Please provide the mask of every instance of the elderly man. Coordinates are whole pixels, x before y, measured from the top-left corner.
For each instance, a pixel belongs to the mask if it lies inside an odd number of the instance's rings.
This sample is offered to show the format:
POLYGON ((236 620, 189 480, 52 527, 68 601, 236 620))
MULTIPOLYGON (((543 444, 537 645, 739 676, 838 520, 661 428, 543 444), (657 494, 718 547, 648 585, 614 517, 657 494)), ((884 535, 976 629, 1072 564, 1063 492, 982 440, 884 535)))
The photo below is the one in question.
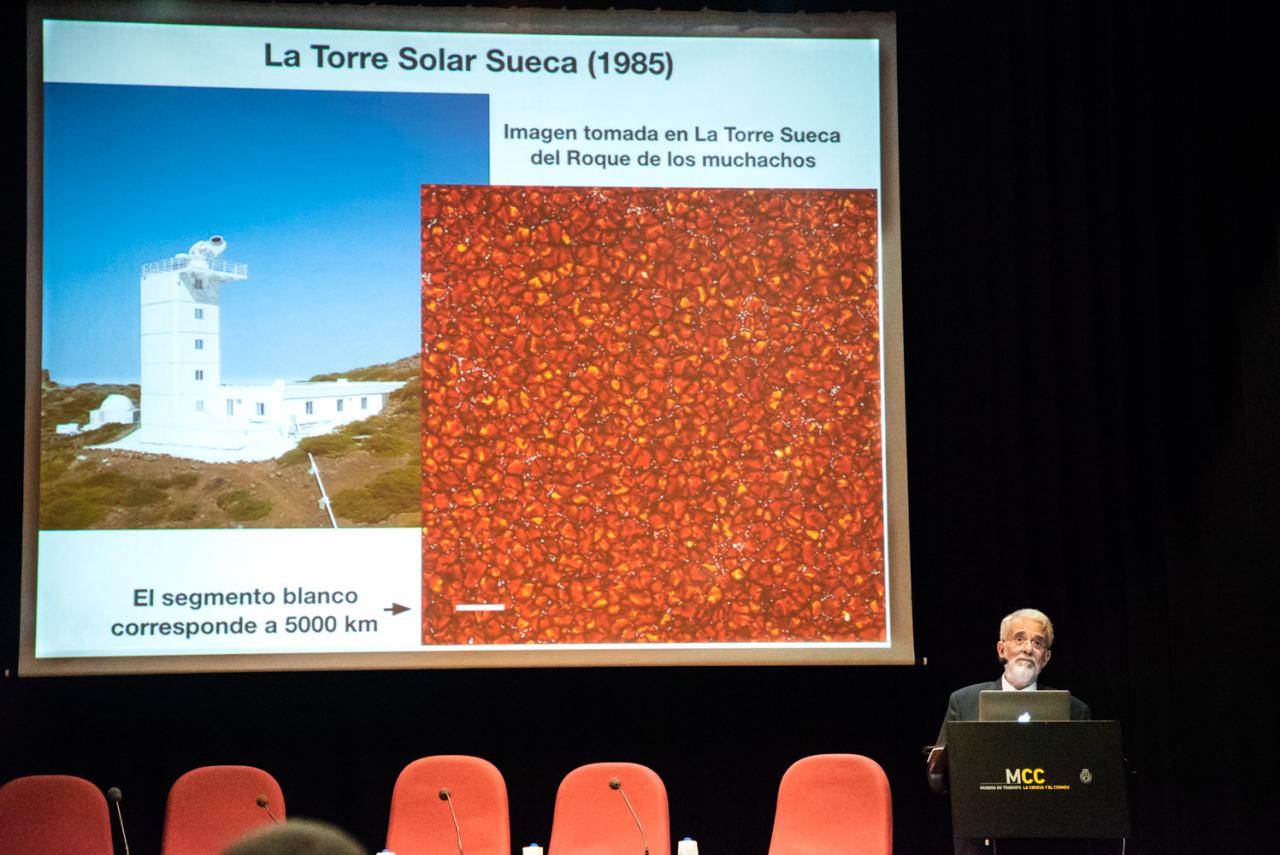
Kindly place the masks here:
MULTIPOLYGON (((1054 638, 1053 625, 1047 615, 1037 609, 1023 608, 1008 614, 1001 622, 996 651, 1004 670, 999 679, 967 686, 952 693, 936 745, 946 745, 948 721, 976 721, 978 717, 980 692, 989 690, 1028 691, 1051 688, 1039 683, 1040 674, 1050 660, 1054 638)), ((989 851, 984 841, 955 838, 955 855, 975 855, 989 851)), ((1091 718, 1090 708, 1074 696, 1070 698, 1070 720, 1086 720, 1091 718)), ((1033 848, 1025 851, 1050 851, 1033 848)))
MULTIPOLYGON (((999 680, 980 683, 965 687, 952 693, 936 745, 944 745, 946 741, 946 723, 953 721, 976 721, 978 717, 979 692, 989 690, 1023 691, 1050 688, 1038 684, 1039 676, 1050 660, 1054 635, 1052 622, 1042 611, 1026 608, 1011 613, 1002 620, 996 650, 1004 670, 999 680)), ((1089 706, 1073 696, 1070 700, 1070 719, 1085 720, 1092 718, 1089 706)))

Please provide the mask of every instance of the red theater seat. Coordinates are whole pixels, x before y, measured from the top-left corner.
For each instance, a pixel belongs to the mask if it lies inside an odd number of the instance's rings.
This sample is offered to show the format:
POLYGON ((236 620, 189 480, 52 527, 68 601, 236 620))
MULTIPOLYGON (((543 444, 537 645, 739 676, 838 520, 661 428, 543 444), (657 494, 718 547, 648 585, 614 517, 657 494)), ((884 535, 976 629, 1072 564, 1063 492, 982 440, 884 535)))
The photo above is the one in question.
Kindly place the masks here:
POLYGON ((169 792, 165 815, 161 855, 216 855, 248 832, 274 823, 268 812, 281 822, 285 820, 284 798, 278 783, 270 774, 253 766, 203 766, 185 773, 174 783, 169 792), (267 799, 266 809, 258 805, 259 796, 267 799))
POLYGON ((643 852, 641 835, 620 791, 611 788, 610 781, 617 779, 643 827, 650 855, 670 855, 670 837, 667 794, 662 781, 654 771, 637 763, 609 762, 585 765, 570 772, 563 780, 557 792, 548 855, 638 855, 643 852))
POLYGON ((781 780, 769 855, 889 855, 892 851, 892 809, 889 782, 882 768, 874 761, 861 755, 845 754, 826 754, 803 758, 789 768, 781 780))
POLYGON ((13 779, 0 788, 0 855, 113 855, 112 838, 108 807, 102 792, 92 783, 82 778, 64 775, 37 775, 13 779))
POLYGON ((441 755, 422 758, 407 765, 397 779, 392 797, 386 847, 398 855, 457 855, 459 831, 466 855, 511 855, 507 791, 504 778, 494 765, 480 758, 460 755, 441 755), (449 789, 458 824, 455 830, 448 803, 439 797, 442 789, 449 789))

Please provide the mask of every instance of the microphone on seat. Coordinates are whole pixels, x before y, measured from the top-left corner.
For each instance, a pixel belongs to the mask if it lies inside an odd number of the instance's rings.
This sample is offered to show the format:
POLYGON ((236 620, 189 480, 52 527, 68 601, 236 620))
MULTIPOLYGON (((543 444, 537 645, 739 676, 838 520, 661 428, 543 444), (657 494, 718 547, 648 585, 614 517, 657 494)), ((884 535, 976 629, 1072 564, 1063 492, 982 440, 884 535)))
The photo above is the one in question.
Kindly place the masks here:
POLYGON ((280 825, 279 820, 274 816, 269 807, 268 799, 266 795, 259 795, 256 800, 256 804, 265 811, 267 815, 275 824, 280 825))
POLYGON ((130 851, 122 815, 120 804, 122 800, 122 793, 119 787, 112 787, 106 791, 107 798, 115 806, 123 844, 125 855, 129 855, 130 851))
POLYGON ((452 802, 451 795, 451 791, 447 788, 441 788, 438 795, 441 800, 448 803, 457 838, 458 854, 463 855, 463 847, 460 828, 452 802))
POLYGON ((608 785, 612 789, 620 792, 628 809, 631 814, 636 825, 642 836, 644 847, 644 855, 649 855, 649 849, 646 835, 642 825, 631 804, 622 786, 620 779, 615 777, 609 780, 608 785))

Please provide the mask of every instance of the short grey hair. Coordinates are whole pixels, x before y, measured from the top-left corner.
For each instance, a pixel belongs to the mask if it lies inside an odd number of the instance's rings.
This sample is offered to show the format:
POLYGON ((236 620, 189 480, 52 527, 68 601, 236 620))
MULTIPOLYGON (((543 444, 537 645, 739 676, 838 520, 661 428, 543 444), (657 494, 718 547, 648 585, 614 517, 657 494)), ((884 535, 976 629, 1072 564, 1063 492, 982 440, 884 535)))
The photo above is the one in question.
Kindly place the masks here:
POLYGON ((284 823, 272 826, 260 827, 223 851, 222 855, 364 855, 368 851, 348 834, 335 826, 321 821, 291 818, 284 823))
POLYGON ((1046 638, 1046 648, 1052 648, 1054 640, 1054 630, 1052 622, 1047 615, 1037 609, 1029 608, 1023 608, 1010 613, 1002 619, 1000 626, 1000 639, 1005 641, 1010 624, 1016 619, 1028 619, 1041 624, 1046 638))

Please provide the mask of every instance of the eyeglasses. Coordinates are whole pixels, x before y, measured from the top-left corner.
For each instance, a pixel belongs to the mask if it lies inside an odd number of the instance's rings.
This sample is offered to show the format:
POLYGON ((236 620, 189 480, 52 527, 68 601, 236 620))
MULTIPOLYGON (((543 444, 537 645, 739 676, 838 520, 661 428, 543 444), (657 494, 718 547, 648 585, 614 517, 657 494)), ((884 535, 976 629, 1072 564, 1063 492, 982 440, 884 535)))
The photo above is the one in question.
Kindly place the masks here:
POLYGON ((1029 643, 1036 651, 1042 651, 1048 648, 1047 640, 1041 636, 1029 636, 1022 632, 1016 633, 1012 638, 1006 640, 1006 643, 1011 643, 1021 646, 1029 643))

